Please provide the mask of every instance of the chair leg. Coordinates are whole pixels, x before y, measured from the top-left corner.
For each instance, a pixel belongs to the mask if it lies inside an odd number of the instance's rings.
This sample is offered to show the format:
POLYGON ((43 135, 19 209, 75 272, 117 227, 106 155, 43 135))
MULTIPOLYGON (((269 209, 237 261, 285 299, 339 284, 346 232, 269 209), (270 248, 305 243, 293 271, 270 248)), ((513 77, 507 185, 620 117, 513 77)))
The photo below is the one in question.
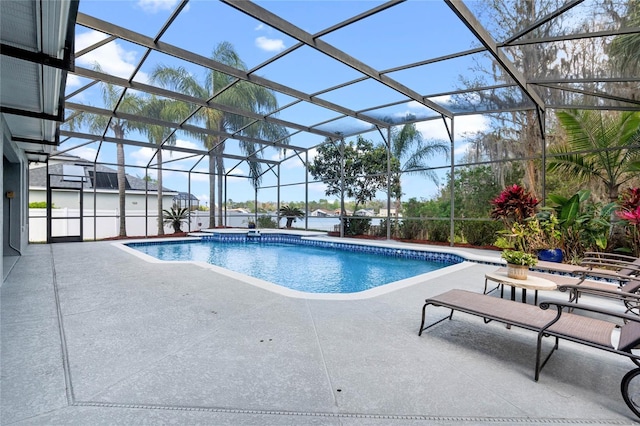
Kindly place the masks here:
POLYGON ((544 361, 541 360, 542 344, 542 340, 545 335, 543 332, 539 332, 538 334, 536 356, 536 362, 534 379, 536 382, 538 381, 540 372, 546 364, 549 359, 552 355, 558 348, 559 344, 559 339, 556 335, 554 346, 544 360, 544 361))
POLYGON ((448 319, 451 320, 454 311, 452 308, 449 315, 425 327, 424 325, 426 317, 426 308, 430 303, 427 302, 423 307, 422 312, 422 318, 420 327, 418 335, 421 336, 423 331, 428 329, 443 321, 448 319))
POLYGON ((640 373, 640 368, 636 368, 628 372, 623 378, 621 382, 621 392, 624 400, 627 405, 636 416, 640 417, 640 383, 640 379, 633 382, 640 373))

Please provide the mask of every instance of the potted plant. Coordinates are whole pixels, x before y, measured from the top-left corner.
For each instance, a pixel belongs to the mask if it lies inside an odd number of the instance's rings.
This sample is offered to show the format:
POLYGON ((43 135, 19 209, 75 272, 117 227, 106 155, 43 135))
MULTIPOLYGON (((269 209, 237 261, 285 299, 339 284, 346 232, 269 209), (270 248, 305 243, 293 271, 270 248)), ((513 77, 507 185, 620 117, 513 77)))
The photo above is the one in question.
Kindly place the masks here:
POLYGON ((528 224, 529 231, 528 235, 529 245, 529 249, 537 251, 538 260, 560 263, 563 261, 562 238, 562 233, 559 225, 559 221, 551 208, 537 213, 535 217, 531 218, 528 224))
POLYGON ((501 256, 507 263, 507 274, 510 278, 519 279, 527 279, 527 272, 531 266, 535 266, 537 263, 537 259, 534 255, 518 250, 504 250, 501 256))
POLYGON ((533 235, 539 240, 536 248, 538 251, 538 259, 543 261, 561 263, 563 258, 562 247, 562 233, 560 230, 560 223, 557 218, 552 209, 550 210, 544 210, 536 214, 536 219, 538 231, 533 235))

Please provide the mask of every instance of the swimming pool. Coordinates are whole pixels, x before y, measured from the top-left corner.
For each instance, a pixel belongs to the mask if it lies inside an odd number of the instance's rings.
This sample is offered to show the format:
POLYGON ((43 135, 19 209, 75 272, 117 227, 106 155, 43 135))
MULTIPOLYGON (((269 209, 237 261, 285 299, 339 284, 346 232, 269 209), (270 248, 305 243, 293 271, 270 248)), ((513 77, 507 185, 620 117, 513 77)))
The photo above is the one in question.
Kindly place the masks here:
POLYGON ((280 235, 273 235, 254 238, 242 235, 232 237, 208 238, 194 241, 130 243, 126 245, 162 261, 191 261, 204 262, 297 291, 308 293, 356 293, 437 270, 464 261, 459 256, 421 251, 327 242, 280 235))

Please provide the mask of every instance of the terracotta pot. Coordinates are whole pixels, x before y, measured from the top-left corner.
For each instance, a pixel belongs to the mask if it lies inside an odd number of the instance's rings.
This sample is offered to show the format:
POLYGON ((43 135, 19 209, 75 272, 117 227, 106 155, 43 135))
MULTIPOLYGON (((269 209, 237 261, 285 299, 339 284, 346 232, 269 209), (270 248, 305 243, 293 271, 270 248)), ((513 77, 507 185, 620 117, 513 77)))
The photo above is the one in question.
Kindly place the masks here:
POLYGON ((530 266, 524 265, 507 264, 507 273, 508 277, 515 279, 526 280, 527 278, 527 273, 530 266))

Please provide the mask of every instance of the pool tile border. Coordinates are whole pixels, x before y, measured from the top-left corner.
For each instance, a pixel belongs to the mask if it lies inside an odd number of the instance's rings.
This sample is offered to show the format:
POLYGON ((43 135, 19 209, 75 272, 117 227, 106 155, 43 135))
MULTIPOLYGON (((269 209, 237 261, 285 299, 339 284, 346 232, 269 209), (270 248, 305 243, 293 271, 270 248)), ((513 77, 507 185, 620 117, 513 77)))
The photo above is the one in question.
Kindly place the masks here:
POLYGON ((441 277, 453 272, 458 271, 479 263, 497 266, 503 266, 498 262, 492 262, 481 259, 470 260, 461 255, 442 251, 419 250, 403 247, 385 247, 374 242, 354 243, 346 243, 315 236, 304 236, 292 234, 266 233, 260 236, 266 242, 279 242, 303 244, 312 246, 389 255, 394 256, 405 254, 417 259, 421 259, 450 264, 437 270, 355 293, 308 293, 291 289, 263 280, 203 262, 191 261, 162 261, 138 251, 134 247, 139 246, 169 244, 183 244, 196 241, 207 240, 230 242, 235 241, 250 241, 257 237, 247 237, 246 232, 238 233, 227 232, 218 234, 212 233, 207 235, 180 239, 165 239, 122 242, 116 242, 112 244, 147 262, 156 263, 165 263, 192 264, 238 280, 274 293, 293 298, 316 300, 358 300, 371 298, 441 277))
POLYGON ((194 240, 207 241, 248 243, 254 242, 277 243, 286 243, 363 253, 437 262, 439 263, 456 264, 464 262, 466 259, 457 254, 408 249, 406 248, 384 247, 373 245, 356 244, 322 240, 298 235, 282 234, 272 233, 268 234, 264 234, 258 237, 250 236, 245 233, 232 234, 228 233, 221 234, 213 233, 209 235, 190 240, 162 241, 136 242, 124 243, 130 247, 151 246, 149 245, 184 244, 194 240))

